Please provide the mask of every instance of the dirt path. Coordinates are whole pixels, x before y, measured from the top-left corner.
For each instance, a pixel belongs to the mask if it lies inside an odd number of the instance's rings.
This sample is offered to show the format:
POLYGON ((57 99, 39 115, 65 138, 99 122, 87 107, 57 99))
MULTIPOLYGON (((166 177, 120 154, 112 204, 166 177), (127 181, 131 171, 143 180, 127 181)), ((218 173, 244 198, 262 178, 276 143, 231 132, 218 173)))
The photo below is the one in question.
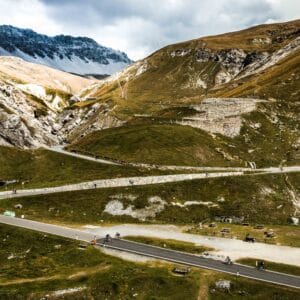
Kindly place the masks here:
POLYGON ((56 152, 67 155, 82 159, 99 163, 103 164, 114 165, 119 165, 118 163, 108 160, 97 158, 72 152, 67 151, 63 149, 63 146, 56 146, 52 147, 43 147, 46 149, 50 151, 56 152))
MULTIPOLYGON (((241 167, 208 167, 204 166, 200 167, 192 166, 167 165, 155 165, 139 163, 129 163, 127 164, 134 167, 138 167, 163 170, 168 171, 166 170, 175 171, 184 171, 184 170, 204 172, 209 171, 232 172, 254 172, 280 173, 293 172, 300 171, 300 166, 294 166, 281 168, 277 167, 272 167, 257 169, 241 167)), ((104 159, 96 158, 86 155, 76 153, 64 150, 62 146, 56 146, 54 147, 45 147, 45 149, 67 155, 87 160, 105 164, 116 165, 122 165, 121 163, 117 163, 113 161, 104 159)))
POLYGON ((77 280, 82 277, 92 275, 99 272, 107 271, 110 267, 109 265, 106 266, 100 265, 92 267, 84 268, 82 268, 73 270, 74 272, 67 274, 60 274, 52 276, 47 276, 32 278, 21 278, 4 281, 0 281, 0 286, 5 286, 10 285, 27 283, 36 282, 41 282, 53 280, 57 280, 59 279, 64 280, 68 279, 69 280, 73 280, 73 279, 77 280))

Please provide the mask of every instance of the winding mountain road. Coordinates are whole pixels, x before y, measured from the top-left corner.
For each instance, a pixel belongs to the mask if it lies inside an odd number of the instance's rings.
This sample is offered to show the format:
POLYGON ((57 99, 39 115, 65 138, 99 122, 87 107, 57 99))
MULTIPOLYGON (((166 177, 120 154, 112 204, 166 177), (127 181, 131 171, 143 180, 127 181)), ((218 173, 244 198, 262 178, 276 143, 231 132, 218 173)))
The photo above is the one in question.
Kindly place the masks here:
POLYGON ((292 287, 300 289, 300 277, 277 272, 267 271, 266 270, 262 271, 255 268, 239 264, 227 265, 222 261, 186 253, 149 245, 115 238, 107 242, 105 238, 97 240, 97 245, 108 248, 150 257, 196 267, 208 269, 230 274, 233 275, 240 276, 271 283, 292 287))
POLYGON ((155 176, 135 177, 117 178, 96 180, 74 184, 65 185, 61 186, 45 188, 29 189, 25 189, 19 190, 15 193, 8 191, 0 192, 0 200, 3 199, 21 197, 54 193, 63 192, 83 190, 106 188, 148 185, 164 183, 176 182, 188 180, 214 178, 232 176, 239 176, 243 175, 243 172, 225 172, 221 173, 200 173, 186 174, 164 175, 155 176))
MULTIPOLYGON (((274 172, 283 171, 280 167, 271 167, 267 168, 255 169, 247 167, 209 167, 205 166, 201 167, 195 166, 166 165, 155 165, 140 163, 128 163, 128 165, 135 167, 141 167, 153 169, 168 170, 176 170, 181 171, 187 170, 204 172, 209 171, 232 172, 274 172)), ((104 164, 115 165, 122 165, 122 163, 118 163, 114 161, 101 158, 98 158, 65 150, 64 150, 63 146, 54 146, 52 147, 44 147, 45 149, 62 154, 72 156, 77 158, 104 164)), ((294 166, 292 167, 287 167, 283 168, 288 172, 295 168, 300 172, 300 166, 294 166)))
MULTIPOLYGON (((191 254, 148 245, 119 239, 113 239, 107 242, 103 236, 97 239, 97 245, 101 247, 127 252, 158 259, 192 266, 202 268, 209 269, 230 274, 249 278, 257 280, 300 289, 300 277, 286 274, 269 271, 260 271, 254 268, 238 264, 229 265, 225 264, 221 261, 191 254)), ((33 230, 56 235, 68 238, 89 242, 96 237, 91 233, 75 229, 34 221, 4 216, 0 214, 0 223, 11 225, 33 230)))
POLYGON ((0 200, 4 199, 21 197, 39 195, 63 192, 85 190, 105 188, 134 186, 147 185, 176 182, 200 179, 216 178, 234 176, 258 176, 264 174, 272 174, 285 173, 300 172, 300 166, 290 166, 292 167, 261 169, 256 169, 261 173, 245 173, 241 171, 205 173, 197 173, 179 174, 150 176, 117 178, 96 180, 60 186, 46 188, 26 189, 18 190, 17 192, 7 191, 0 192, 0 200))
POLYGON ((121 165, 117 163, 112 161, 94 157, 81 154, 64 150, 63 147, 64 146, 60 146, 46 147, 44 145, 44 149, 62 154, 71 156, 82 159, 99 163, 103 164, 114 165, 121 165))

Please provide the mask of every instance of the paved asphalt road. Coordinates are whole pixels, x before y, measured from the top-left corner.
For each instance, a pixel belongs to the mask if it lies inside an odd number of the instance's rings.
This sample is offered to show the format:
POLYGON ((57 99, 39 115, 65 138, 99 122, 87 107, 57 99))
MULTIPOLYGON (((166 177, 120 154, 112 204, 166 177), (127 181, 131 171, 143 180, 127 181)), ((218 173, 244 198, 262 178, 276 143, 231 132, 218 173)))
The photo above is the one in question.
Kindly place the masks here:
POLYGON ((300 277, 269 271, 260 271, 255 268, 239 264, 227 265, 221 261, 194 255, 183 252, 180 252, 159 247, 152 246, 140 243, 133 242, 114 238, 108 243, 104 238, 97 240, 97 244, 100 246, 142 255, 160 259, 202 268, 210 269, 235 275, 273 283, 298 288, 300 288, 300 277))
POLYGON ((203 179, 223 177, 234 176, 239 176, 243 175, 243 172, 225 172, 219 173, 216 172, 212 173, 194 173, 182 174, 160 175, 148 176, 128 177, 96 180, 53 187, 44 188, 28 189, 21 189, 14 193, 11 191, 6 191, 0 192, 0 199, 16 198, 21 197, 39 195, 63 192, 85 190, 116 187, 138 186, 143 185, 150 185, 162 183, 178 182, 188 180, 203 179))
MULTIPOLYGON (((165 165, 154 165, 142 163, 131 163, 127 162, 126 164, 137 167, 156 169, 169 170, 187 170, 210 171, 257 171, 254 169, 243 167, 205 167, 185 166, 181 166, 175 165, 171 166, 165 165)), ((44 146, 45 149, 56 152, 66 155, 72 156, 78 158, 105 164, 116 165, 123 165, 110 160, 98 158, 65 150, 63 146, 59 146, 47 147, 44 146)))
POLYGON ((121 165, 117 163, 112 161, 94 157, 81 154, 68 151, 64 150, 63 147, 64 146, 55 146, 53 147, 44 147, 45 149, 67 155, 91 161, 103 164, 114 165, 121 165))
POLYGON ((278 168, 270 168, 268 172, 263 169, 256 169, 262 171, 261 173, 257 173, 250 175, 243 172, 227 172, 199 173, 177 174, 166 175, 148 176, 117 178, 96 180, 54 187, 30 189, 21 189, 14 193, 11 191, 4 191, 0 192, 0 199, 5 199, 47 194, 62 192, 84 190, 114 187, 141 186, 139 185, 150 185, 162 183, 178 182, 183 181, 199 179, 203 179, 234 176, 259 176, 262 174, 272 174, 281 173, 300 172, 300 167, 296 166, 291 167, 286 167, 281 170, 278 168))
MULTIPOLYGON (((158 169, 165 170, 187 170, 210 171, 217 171, 224 172, 222 171, 233 172, 231 171, 240 172, 251 172, 256 173, 263 172, 267 174, 272 173, 283 173, 296 172, 300 172, 300 166, 290 166, 281 168, 277 167, 272 167, 257 169, 253 169, 249 167, 204 167, 188 166, 184 166, 172 165, 174 166, 166 165, 153 165, 141 163, 131 163, 130 165, 138 167, 142 167, 158 169)), ((78 158, 105 164, 121 165, 117 163, 109 160, 97 158, 90 156, 76 153, 68 151, 63 149, 63 146, 56 146, 52 147, 45 147, 45 149, 67 155, 73 156, 78 158)))
MULTIPOLYGON (((123 240, 121 239, 114 239, 110 242, 105 242, 103 237, 102 239, 97 239, 97 243, 99 246, 142 255, 155 258, 193 266, 203 268, 210 269, 231 274, 254 279, 271 283, 288 286, 296 288, 300 288, 300 277, 286 274, 267 271, 259 271, 253 268, 237 264, 227 265, 219 261, 190 254, 147 245, 123 240)), ((34 230, 42 232, 84 241, 90 241, 94 238, 93 234, 75 229, 22 219, 0 215, 0 223, 3 223, 11 225, 34 230)))

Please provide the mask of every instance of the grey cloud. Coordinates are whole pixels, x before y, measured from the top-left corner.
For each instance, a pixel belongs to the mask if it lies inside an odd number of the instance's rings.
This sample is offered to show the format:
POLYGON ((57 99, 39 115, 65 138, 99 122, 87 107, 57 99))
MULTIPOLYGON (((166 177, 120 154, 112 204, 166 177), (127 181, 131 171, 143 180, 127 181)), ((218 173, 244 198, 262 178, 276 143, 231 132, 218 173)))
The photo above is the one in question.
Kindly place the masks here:
POLYGON ((135 59, 140 58, 165 45, 206 35, 216 34, 239 29, 266 22, 270 20, 279 21, 286 20, 295 15, 295 10, 300 14, 300 5, 295 5, 295 9, 290 9, 293 2, 297 4, 298 0, 150 0, 44 0, 39 0, 46 8, 47 17, 64 28, 64 33, 76 35, 86 35, 92 37, 102 44, 123 50, 135 59))

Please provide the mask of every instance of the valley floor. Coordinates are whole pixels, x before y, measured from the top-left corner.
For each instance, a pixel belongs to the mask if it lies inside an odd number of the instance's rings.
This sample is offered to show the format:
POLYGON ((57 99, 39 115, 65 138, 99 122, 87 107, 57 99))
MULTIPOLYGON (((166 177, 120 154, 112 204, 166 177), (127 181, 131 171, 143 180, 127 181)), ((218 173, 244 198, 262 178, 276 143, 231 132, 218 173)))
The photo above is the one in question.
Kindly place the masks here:
MULTIPOLYGON (((21 204, 21 209, 17 209, 17 216, 25 215, 25 219, 0 217, 0 222, 11 224, 19 222, 26 224, 25 228, 37 229, 50 234, 56 234, 75 239, 89 241, 95 237, 102 237, 108 234, 114 235, 117 231, 123 236, 129 236, 155 238, 166 240, 171 239, 180 243, 184 242, 192 243, 201 247, 210 249, 208 257, 215 259, 223 260, 227 256, 235 260, 250 258, 268 261, 300 267, 300 248, 266 243, 247 243, 232 236, 225 238, 217 236, 209 236, 210 232, 202 231, 208 236, 202 235, 197 225, 197 218, 203 219, 211 213, 210 219, 217 214, 219 209, 225 204, 223 211, 231 207, 226 208, 227 198, 234 194, 237 199, 241 198, 238 193, 242 193, 242 201, 246 202, 246 189, 251 194, 248 185, 253 186, 253 182, 260 182, 262 187, 257 188, 262 194, 261 205, 270 204, 270 198, 274 202, 275 208, 282 199, 283 195, 278 196, 277 189, 281 189, 282 180, 288 181, 289 187, 294 188, 300 169, 299 165, 290 167, 258 169, 254 170, 238 168, 220 168, 221 170, 209 168, 197 169, 200 173, 193 173, 145 176, 104 179, 52 187, 18 190, 15 195, 10 191, 0 192, 0 212, 7 210, 16 210, 16 205, 21 204), (109 203, 115 201, 123 201, 128 207, 122 205, 120 216, 107 208, 109 203), (74 227, 69 229, 61 226, 50 225, 51 230, 45 229, 49 225, 29 221, 31 219, 48 222, 69 224, 74 227), (155 225, 141 224, 146 222, 148 217, 153 220, 157 218, 155 222, 168 224, 172 216, 175 225, 155 225), (155 205, 159 207, 162 203, 162 209, 168 206, 164 212, 159 209, 153 214, 146 215, 155 205), (137 224, 126 224, 126 220, 132 221, 137 215, 137 224), (122 216, 123 212, 130 212, 129 207, 135 207, 128 216, 122 216), (107 224, 107 220, 120 223, 116 225, 107 224), (234 189, 224 193, 224 186, 234 189), (189 208, 190 203, 196 215, 191 214, 189 208), (98 225, 102 218, 106 218, 102 226, 98 225), (138 212, 144 213, 146 217, 139 217, 138 212), (188 226, 178 226, 184 221, 188 226), (197 200, 200 194, 200 200, 205 198, 205 202, 197 200), (221 190, 226 200, 219 194, 221 190), (201 211, 201 215, 197 215, 197 210, 201 211), (198 184, 204 180, 206 184, 198 184), (143 199, 139 198, 142 192, 143 199), (208 191, 213 186, 214 190, 208 191)), ((10 288, 22 284, 22 292, 26 293, 25 285, 36 291, 40 297, 45 289, 49 291, 48 282, 56 281, 55 290, 63 295, 67 294, 92 292, 89 285, 94 286, 93 275, 98 273, 97 277, 103 284, 103 278, 99 279, 99 269, 90 267, 88 271, 76 267, 67 277, 63 274, 36 276, 29 278, 16 277, 0 282, 0 296, 12 293, 10 288), (74 286, 68 281, 68 285, 61 285, 60 280, 64 278, 78 278, 83 276, 87 284, 74 286)), ((208 292, 212 288, 211 278, 206 286, 199 289, 197 280, 202 277, 217 278, 209 271, 194 271, 191 281, 195 292, 189 299, 195 299, 197 293, 205 293, 204 299, 222 299, 227 297, 218 293, 212 297, 208 292)), ((127 260, 131 260, 158 264, 156 260, 142 259, 131 254, 127 254, 106 250, 107 254, 127 260)), ((283 206, 283 212, 288 216, 298 202, 293 198, 295 202, 283 206)), ((95 164, 104 162, 71 154, 74 160, 81 160, 86 159, 95 164)), ((253 211, 254 220, 257 221, 264 217, 260 211, 253 211)), ((118 174, 120 176, 122 166, 116 166, 118 174)), ((286 225, 287 220, 283 216, 280 222, 286 225)), ((111 291, 109 286, 110 295, 117 295, 119 292, 111 291)), ((59 150, 57 154, 64 155, 64 151, 59 150)), ((280 237, 283 244, 290 244, 280 237)), ((107 168, 115 167, 108 162, 107 168)), ((232 202, 229 206, 240 207, 232 202)), ((231 278, 228 274, 221 278, 231 278)), ((167 283, 172 284, 171 276, 167 283)), ((269 221, 275 225, 274 218, 269 221)), ((118 282, 117 286, 122 287, 122 283, 118 282)), ((234 229, 232 225, 223 225, 234 229)), ((170 299, 176 299, 173 293, 170 299)), ((298 243, 296 235, 295 242, 297 247, 298 243)), ((167 165, 161 168, 167 170, 167 165)), ((176 296, 181 294, 176 290, 176 296)), ((280 234, 285 234, 284 230, 280 234)))

